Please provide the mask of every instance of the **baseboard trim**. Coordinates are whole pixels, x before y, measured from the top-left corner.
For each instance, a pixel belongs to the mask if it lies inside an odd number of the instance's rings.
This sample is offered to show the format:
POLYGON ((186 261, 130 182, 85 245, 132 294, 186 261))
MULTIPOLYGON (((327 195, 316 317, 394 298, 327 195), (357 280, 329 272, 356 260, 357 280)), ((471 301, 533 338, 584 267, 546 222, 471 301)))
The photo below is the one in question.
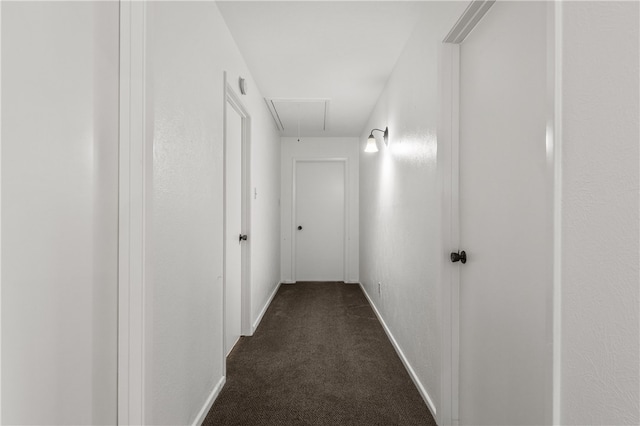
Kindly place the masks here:
POLYGON ((253 335, 263 318, 267 310, 274 298, 280 287, 283 283, 279 282, 271 294, 263 308, 255 321, 252 326, 251 335, 253 335))
POLYGON ((220 393, 223 387, 226 382, 226 377, 222 376, 218 383, 214 388, 205 402, 204 406, 201 409, 192 424, 192 426, 201 426, 204 421, 214 402, 220 393))
POLYGON ((343 283, 348 284, 353 284, 360 285, 362 284, 358 281, 346 281, 343 283))
POLYGON ((431 398, 414 371, 395 338, 391 332, 375 304, 367 292, 364 286, 360 283, 360 287, 372 308, 375 314, 392 344, 396 352, 397 353, 424 401, 429 409, 433 417, 436 421, 438 423, 437 411, 431 398))

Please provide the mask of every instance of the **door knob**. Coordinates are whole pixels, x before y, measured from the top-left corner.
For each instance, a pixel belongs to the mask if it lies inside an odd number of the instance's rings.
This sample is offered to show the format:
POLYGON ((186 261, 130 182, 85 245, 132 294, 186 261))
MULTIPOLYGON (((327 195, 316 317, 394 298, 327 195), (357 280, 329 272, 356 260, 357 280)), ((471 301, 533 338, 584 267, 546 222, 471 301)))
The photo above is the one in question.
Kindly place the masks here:
POLYGON ((453 252, 450 254, 451 262, 455 262, 454 263, 459 261, 463 264, 465 264, 467 260, 466 252, 464 251, 460 251, 462 252, 453 252))
POLYGON ((304 228, 302 226, 298 226, 297 228, 298 230, 302 230, 304 228))
POLYGON ((247 239, 247 235, 240 234, 239 236, 239 240, 240 242, 248 240, 247 239))

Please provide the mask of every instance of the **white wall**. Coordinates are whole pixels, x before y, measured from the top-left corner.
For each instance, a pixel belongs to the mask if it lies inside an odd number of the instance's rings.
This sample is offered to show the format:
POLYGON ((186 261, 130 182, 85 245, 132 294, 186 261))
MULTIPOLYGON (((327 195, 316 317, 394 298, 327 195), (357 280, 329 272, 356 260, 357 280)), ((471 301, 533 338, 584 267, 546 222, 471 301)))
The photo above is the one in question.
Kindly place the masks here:
POLYGON ((252 310, 251 323, 254 327, 280 280, 280 223, 281 171, 280 136, 270 114, 267 110, 254 82, 249 89, 247 106, 252 116, 252 140, 251 153, 252 161, 251 174, 252 190, 250 247, 251 247, 251 300, 252 310))
POLYGON ((298 143, 298 138, 283 137, 281 148, 281 241, 281 278, 283 282, 295 282, 292 273, 292 261, 293 257, 291 241, 293 228, 292 218, 293 158, 300 158, 308 159, 317 158, 346 158, 348 163, 347 185, 348 189, 348 233, 347 240, 348 263, 345 267, 348 282, 359 282, 359 229, 358 225, 359 213, 358 183, 359 169, 358 139, 346 137, 342 138, 302 138, 298 143))
POLYGON ((638 2, 565 2, 562 8, 562 138, 561 335, 560 420, 562 424, 640 424, 639 315, 639 143, 639 30, 640 15, 638 2))
POLYGON ((259 195, 253 202, 252 244, 254 312, 259 312, 267 297, 278 283, 278 214, 277 201, 279 196, 278 153, 279 137, 265 104, 214 2, 154 2, 148 4, 147 55, 147 141, 153 153, 151 178, 147 188, 146 332, 146 380, 145 421, 150 424, 185 424, 193 422, 223 375, 222 271, 223 159, 223 71, 227 70, 229 83, 235 88, 240 75, 249 82, 249 95, 240 96, 253 120, 252 137, 253 154, 252 178, 259 195))
POLYGON ((2 424, 112 424, 116 422, 117 300, 118 104, 118 3, 67 2, 37 3, 3 2, 2 7, 2 417, 2 424))
POLYGON ((363 286, 384 319, 387 325, 437 410, 440 403, 440 364, 439 273, 440 257, 439 244, 440 234, 439 223, 440 201, 437 183, 437 138, 438 93, 437 80, 439 44, 466 6, 463 2, 441 5, 443 15, 435 14, 440 20, 425 16, 412 35, 368 121, 360 140, 360 279, 363 286), (378 135, 379 153, 363 153, 367 137, 371 129, 389 127, 390 145, 386 148, 378 135), (378 293, 378 281, 382 289, 378 293))

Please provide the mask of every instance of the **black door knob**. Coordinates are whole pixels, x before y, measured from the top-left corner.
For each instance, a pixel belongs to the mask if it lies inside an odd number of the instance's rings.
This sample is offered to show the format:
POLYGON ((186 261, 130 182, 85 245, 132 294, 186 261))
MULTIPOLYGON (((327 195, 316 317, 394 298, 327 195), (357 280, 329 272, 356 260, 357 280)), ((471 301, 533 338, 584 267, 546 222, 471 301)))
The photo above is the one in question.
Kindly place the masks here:
POLYGON ((242 241, 246 241, 247 239, 247 235, 240 234, 239 236, 239 240, 240 242, 242 241))
POLYGON ((450 254, 451 262, 456 262, 460 261, 461 263, 465 264, 467 260, 466 252, 464 251, 460 251, 462 252, 453 252, 450 254))
POLYGON ((304 228, 302 226, 298 226, 297 228, 298 230, 302 230, 304 228))

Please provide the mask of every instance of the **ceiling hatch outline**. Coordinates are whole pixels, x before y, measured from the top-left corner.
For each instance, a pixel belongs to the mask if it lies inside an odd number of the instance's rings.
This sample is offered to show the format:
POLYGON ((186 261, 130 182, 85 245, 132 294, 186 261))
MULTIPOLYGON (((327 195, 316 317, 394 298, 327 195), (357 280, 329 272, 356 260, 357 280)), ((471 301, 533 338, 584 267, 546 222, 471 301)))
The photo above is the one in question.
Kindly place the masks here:
POLYGON ((329 128, 329 121, 330 99, 326 98, 265 98, 265 101, 271 113, 275 123, 280 132, 292 134, 298 132, 298 124, 300 128, 300 132, 312 132, 327 131, 329 128))

